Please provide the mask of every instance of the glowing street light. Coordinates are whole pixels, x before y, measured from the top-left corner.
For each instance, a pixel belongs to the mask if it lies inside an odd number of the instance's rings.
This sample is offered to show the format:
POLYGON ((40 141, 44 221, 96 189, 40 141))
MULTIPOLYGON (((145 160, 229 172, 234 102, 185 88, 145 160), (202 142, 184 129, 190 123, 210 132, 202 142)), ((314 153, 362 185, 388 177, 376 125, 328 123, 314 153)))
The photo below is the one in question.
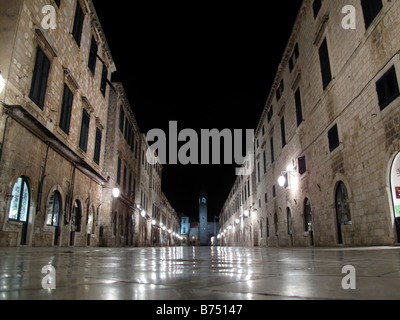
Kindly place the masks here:
POLYGON ((114 188, 112 191, 112 194, 114 198, 118 198, 120 194, 120 190, 118 188, 114 188))
POLYGON ((0 94, 2 93, 5 87, 5 80, 0 72, 0 94))
POLYGON ((286 178, 282 175, 281 175, 278 180, 278 183, 280 187, 284 187, 286 183, 286 178))

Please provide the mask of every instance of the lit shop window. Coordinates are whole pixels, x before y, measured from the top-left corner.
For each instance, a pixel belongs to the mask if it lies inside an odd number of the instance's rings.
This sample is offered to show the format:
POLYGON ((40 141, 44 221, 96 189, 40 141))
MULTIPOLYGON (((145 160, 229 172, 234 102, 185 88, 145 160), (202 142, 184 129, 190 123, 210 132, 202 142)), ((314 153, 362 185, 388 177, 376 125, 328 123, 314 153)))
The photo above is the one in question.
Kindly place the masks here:
POLYGON ((9 219, 12 220, 22 222, 27 222, 30 200, 30 195, 28 185, 26 180, 24 177, 20 177, 15 184, 13 188, 12 195, 12 199, 9 211, 9 219))
POLYGON ((47 215, 47 225, 57 227, 59 224, 60 204, 60 198, 59 194, 56 190, 55 192, 53 192, 51 196, 48 204, 47 215))

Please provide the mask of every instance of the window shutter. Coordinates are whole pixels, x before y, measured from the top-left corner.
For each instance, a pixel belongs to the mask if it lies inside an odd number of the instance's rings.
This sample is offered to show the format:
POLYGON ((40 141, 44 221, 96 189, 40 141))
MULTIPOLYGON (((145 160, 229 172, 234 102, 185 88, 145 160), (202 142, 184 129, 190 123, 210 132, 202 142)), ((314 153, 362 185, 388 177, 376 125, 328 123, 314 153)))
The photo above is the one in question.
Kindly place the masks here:
POLYGON ((39 107, 43 110, 44 104, 45 96, 50 67, 50 62, 43 52, 39 46, 37 52, 35 65, 33 75, 31 89, 29 97, 39 107))
POLYGON ((296 113, 297 122, 297 126, 301 126, 300 125, 303 121, 302 108, 301 99, 300 88, 296 91, 295 95, 296 113))
POLYGON ((332 79, 330 64, 329 55, 326 38, 325 38, 319 50, 321 69, 323 84, 323 89, 325 90, 327 86, 328 86, 332 79))
POLYGON ((364 16, 365 26, 367 30, 368 28, 379 13, 381 10, 383 6, 382 4, 382 0, 362 0, 361 2, 364 16))
POLYGON ((81 130, 79 147, 85 152, 87 152, 88 137, 89 131, 90 120, 90 116, 86 110, 84 108, 83 110, 82 121, 81 130))
POLYGON ((60 129, 61 129, 67 134, 69 134, 70 126, 70 121, 72 108, 73 100, 73 95, 70 89, 69 89, 67 85, 64 85, 64 90, 62 106, 60 121, 60 129))
POLYGON ((100 164, 100 155, 101 149, 102 133, 100 129, 98 128, 96 128, 96 132, 95 147, 94 157, 94 161, 96 164, 100 164))
POLYGON ((92 35, 90 51, 89 56, 88 66, 93 76, 95 75, 95 72, 97 60, 98 46, 96 41, 92 35))
POLYGON ((80 47, 81 43, 81 39, 83 27, 84 17, 84 13, 79 1, 80 0, 77 0, 77 4, 76 8, 74 24, 72 34, 78 46, 80 47))

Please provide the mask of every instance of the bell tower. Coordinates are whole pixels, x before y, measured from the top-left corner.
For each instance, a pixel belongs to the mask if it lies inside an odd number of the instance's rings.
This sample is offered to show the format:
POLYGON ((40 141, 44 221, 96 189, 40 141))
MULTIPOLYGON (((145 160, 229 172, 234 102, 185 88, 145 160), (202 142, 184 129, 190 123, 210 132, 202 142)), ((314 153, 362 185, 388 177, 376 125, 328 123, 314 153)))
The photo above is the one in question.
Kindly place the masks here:
POLYGON ((199 235, 200 245, 204 246, 208 245, 208 227, 207 206, 207 193, 203 190, 201 190, 199 196, 199 235))

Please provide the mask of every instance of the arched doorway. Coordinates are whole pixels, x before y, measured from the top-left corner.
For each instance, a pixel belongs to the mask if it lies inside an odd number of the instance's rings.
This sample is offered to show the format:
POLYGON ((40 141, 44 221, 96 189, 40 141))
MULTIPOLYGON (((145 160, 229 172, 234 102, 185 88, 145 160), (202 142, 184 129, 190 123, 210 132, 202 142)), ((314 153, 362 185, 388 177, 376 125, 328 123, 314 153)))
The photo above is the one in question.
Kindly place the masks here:
POLYGON ((54 227, 54 240, 53 244, 57 247, 59 240, 59 225, 61 210, 61 197, 58 191, 55 191, 51 194, 47 208, 47 217, 46 222, 47 226, 54 227))
POLYGON ((391 194, 393 210, 395 217, 395 224, 397 236, 397 242, 400 242, 400 153, 398 153, 394 159, 394 160, 391 167, 390 174, 390 182, 391 194))
POLYGON ((12 198, 9 210, 8 219, 12 221, 22 222, 22 230, 21 234, 20 245, 27 245, 27 237, 29 216, 30 200, 31 202, 29 187, 27 179, 24 177, 20 177, 16 182, 13 187, 12 194, 12 198))
POLYGON ((338 239, 338 244, 343 244, 342 225, 352 225, 351 219, 351 215, 349 206, 348 201, 348 194, 347 189, 344 183, 341 181, 337 184, 335 200, 336 212, 337 231, 338 239))
POLYGON ((82 231, 80 230, 81 226, 81 206, 79 201, 75 201, 74 205, 73 206, 71 221, 70 243, 70 246, 74 246, 75 244, 75 235, 76 233, 82 231))
POLYGON ((91 238, 93 233, 94 235, 94 210, 93 206, 90 206, 88 214, 87 231, 87 246, 90 246, 91 244, 91 238))
POLYGON ((305 227, 305 231, 308 232, 310 243, 311 246, 314 246, 313 227, 312 214, 311 201, 307 198, 306 198, 304 204, 304 215, 305 227))
POLYGON ((289 238, 289 246, 293 246, 293 239, 292 222, 292 218, 291 211, 289 207, 288 206, 286 211, 287 215, 287 231, 289 238))

